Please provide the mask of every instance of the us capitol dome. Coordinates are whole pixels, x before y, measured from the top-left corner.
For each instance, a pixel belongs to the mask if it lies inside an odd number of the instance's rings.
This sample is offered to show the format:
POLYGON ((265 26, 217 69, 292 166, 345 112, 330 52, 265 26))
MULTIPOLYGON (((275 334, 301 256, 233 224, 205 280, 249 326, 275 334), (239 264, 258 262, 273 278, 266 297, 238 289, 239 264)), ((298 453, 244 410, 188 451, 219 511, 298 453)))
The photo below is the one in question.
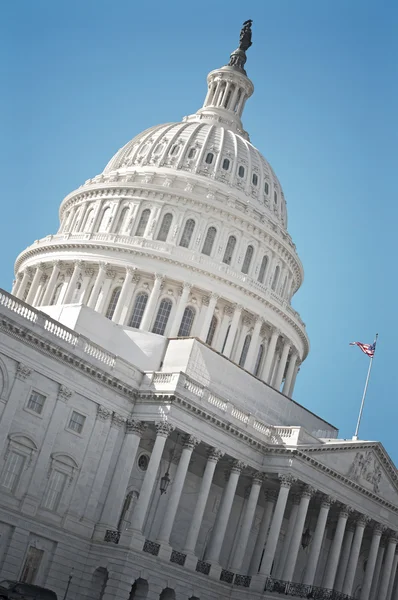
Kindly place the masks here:
POLYGON ((309 345, 304 323, 291 305, 292 297, 302 283, 303 269, 287 229, 287 209, 282 187, 268 162, 252 144, 241 120, 244 107, 255 89, 245 70, 246 53, 240 48, 232 54, 228 65, 210 72, 207 79, 208 91, 202 108, 180 122, 154 126, 137 135, 116 153, 102 172, 71 193, 62 201, 59 213, 60 225, 58 232, 36 242, 20 254, 15 265, 16 278, 13 294, 38 308, 83 304, 123 327, 138 329, 170 338, 192 336, 198 338, 263 381, 291 396, 299 366, 307 356, 309 345))

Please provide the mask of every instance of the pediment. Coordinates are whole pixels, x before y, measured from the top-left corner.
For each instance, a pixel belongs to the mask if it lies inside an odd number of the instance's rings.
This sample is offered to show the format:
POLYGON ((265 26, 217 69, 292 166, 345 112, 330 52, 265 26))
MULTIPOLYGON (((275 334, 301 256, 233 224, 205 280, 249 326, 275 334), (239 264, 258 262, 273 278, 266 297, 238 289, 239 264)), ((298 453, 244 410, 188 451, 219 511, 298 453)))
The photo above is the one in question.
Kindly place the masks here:
MULTIPOLYGON (((349 446, 341 447, 337 446, 316 448, 309 450, 316 460, 338 473, 352 482, 364 488, 370 492, 397 506, 398 506, 398 475, 397 470, 389 457, 382 447, 378 444, 373 445, 349 446)), ((309 452, 304 450, 305 453, 309 452)))

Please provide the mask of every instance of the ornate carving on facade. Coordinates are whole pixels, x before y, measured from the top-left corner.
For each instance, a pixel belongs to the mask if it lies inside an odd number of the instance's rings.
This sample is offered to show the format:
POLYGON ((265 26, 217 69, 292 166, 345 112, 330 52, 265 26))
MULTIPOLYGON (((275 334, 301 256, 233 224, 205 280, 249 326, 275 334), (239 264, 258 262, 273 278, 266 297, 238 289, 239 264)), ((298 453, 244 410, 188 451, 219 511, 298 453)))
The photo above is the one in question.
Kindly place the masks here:
POLYGON ((373 534, 376 535, 383 535, 387 530, 387 526, 376 522, 373 527, 373 534))
POLYGON ((216 448, 210 448, 208 451, 207 456, 208 460, 212 461, 217 462, 224 456, 224 453, 220 450, 216 448))
POLYGON ((280 484, 281 488, 290 488, 292 485, 297 480, 290 474, 280 474, 279 477, 280 484))
POLYGON ((126 433, 129 434, 133 434, 137 435, 142 436, 146 428, 147 428, 147 424, 141 421, 133 419, 134 418, 130 418, 126 420, 126 433))
POLYGON ((366 527, 366 526, 371 520, 372 519, 368 516, 361 514, 356 518, 356 524, 361 527, 366 527))
POLYGON ((337 500, 333 497, 326 495, 324 496, 322 496, 321 503, 321 507, 323 508, 327 508, 329 509, 336 501, 337 500))
POLYGON ((305 485, 303 489, 302 488, 301 497, 304 498, 312 498, 312 496, 316 494, 316 489, 313 487, 309 485, 305 485))
POLYGON ((172 432, 174 430, 174 426, 169 423, 165 421, 160 421, 162 422, 157 422, 155 425, 156 433, 158 436, 165 437, 167 438, 172 432))
POLYGON ((398 544, 398 532, 393 530, 390 530, 389 532, 388 539, 388 543, 398 544))
POLYGON ((344 518, 348 518, 354 511, 353 507, 347 505, 343 505, 340 510, 339 515, 340 517, 344 518))
POLYGON ((58 400, 62 400, 65 402, 67 402, 70 398, 72 395, 72 390, 61 384, 59 388, 58 395, 58 400))
POLYGON ((183 448, 189 449, 192 450, 199 444, 200 444, 200 440, 197 438, 189 434, 188 434, 184 436, 183 441, 183 448))
POLYGON ((18 363, 16 373, 16 378, 22 381, 24 381, 31 375, 32 371, 32 369, 21 363, 18 363))
POLYGON ((260 485, 263 483, 265 475, 263 472, 262 472, 257 471, 253 473, 252 478, 252 484, 259 485, 260 485))
POLYGON ((232 464, 231 469, 231 473, 240 473, 246 466, 246 465, 243 461, 237 460, 235 460, 232 464))
POLYGON ((106 421, 111 418, 112 412, 101 405, 98 405, 97 410, 97 417, 99 420, 106 421))
POLYGON ((357 482, 361 479, 371 484, 375 493, 379 493, 380 489, 380 483, 382 476, 382 471, 379 463, 372 450, 368 450, 366 453, 357 452, 353 462, 350 467, 347 476, 354 481, 357 482))
POLYGON ((117 413, 114 412, 112 415, 112 425, 113 425, 119 428, 126 422, 126 418, 117 413))

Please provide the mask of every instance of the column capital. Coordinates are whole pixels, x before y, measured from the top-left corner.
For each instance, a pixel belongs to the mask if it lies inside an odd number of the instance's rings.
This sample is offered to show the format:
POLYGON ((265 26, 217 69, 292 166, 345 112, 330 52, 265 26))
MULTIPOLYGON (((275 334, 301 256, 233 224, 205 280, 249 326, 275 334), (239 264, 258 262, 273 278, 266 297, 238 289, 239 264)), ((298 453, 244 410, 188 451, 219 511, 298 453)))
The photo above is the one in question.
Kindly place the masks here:
POLYGON ((163 274, 155 273, 154 276, 154 280, 155 282, 158 281, 161 283, 164 281, 165 277, 163 274))
POLYGON ((342 505, 339 513, 339 517, 345 518, 349 519, 348 518, 354 511, 354 509, 350 506, 346 505, 342 505))
POLYGON ((46 263, 41 262, 36 265, 34 266, 36 266, 36 270, 40 272, 43 272, 45 269, 47 265, 46 264, 46 263))
POLYGON ((122 427, 122 426, 126 421, 125 417, 124 417, 119 414, 114 412, 112 415, 112 425, 113 425, 119 428, 122 427))
POLYGON ((200 444, 200 440, 192 435, 188 434, 186 434, 183 438, 183 448, 185 449, 194 450, 195 447, 200 444))
POLYGON ((266 475, 262 472, 257 471, 252 474, 252 485, 262 485, 265 476, 266 475))
POLYGON ((106 262, 101 262, 103 261, 99 262, 98 267, 99 271, 104 272, 109 268, 110 264, 106 262))
POLYGON ((141 278, 139 274, 133 274, 131 278, 132 283, 138 284, 140 282, 141 278))
POLYGON ((290 489, 292 485, 292 484, 296 482, 296 478, 295 478, 290 474, 279 474, 279 479, 281 488, 286 488, 290 489))
POLYGON ((217 301, 219 299, 220 295, 214 292, 211 292, 210 297, 210 299, 217 301))
POLYGON ((209 461, 218 462, 224 455, 224 453, 220 450, 214 447, 208 450, 207 457, 209 461))
POLYGON ((137 271, 136 267, 126 266, 126 275, 130 275, 131 276, 135 275, 137 271))
POLYGON ((238 460, 234 460, 232 464, 230 472, 233 473, 241 473, 241 472, 247 465, 242 461, 238 460))
POLYGON ((373 535, 380 536, 387 531, 387 526, 379 523, 377 522, 375 522, 373 526, 373 535))
POLYGON ((82 269, 85 266, 83 260, 79 259, 77 260, 75 260, 73 264, 74 264, 74 268, 78 268, 82 269))
POLYGON ((94 269, 92 268, 85 268, 84 271, 84 275, 87 277, 92 277, 94 274, 94 269))
POLYGON ((359 514, 356 519, 355 521, 357 526, 362 527, 364 528, 371 520, 371 518, 365 515, 361 514, 359 514))
POLYGON ((324 495, 321 499, 321 508, 325 508, 330 509, 330 508, 336 501, 337 500, 333 497, 328 495, 324 495))
POLYGON ((128 418, 126 421, 126 434, 132 434, 137 435, 140 437, 142 436, 147 427, 147 424, 141 421, 133 419, 134 418, 128 418))
POLYGON ((302 490, 301 493, 301 498, 307 498, 311 499, 316 493, 318 491, 314 487, 309 485, 305 485, 302 490))
POLYGON ((72 395, 72 390, 61 384, 59 387, 58 393, 57 395, 57 399, 65 402, 69 402, 68 401, 72 395))
POLYGON ((18 363, 17 367, 16 376, 19 380, 24 381, 32 374, 32 369, 28 367, 22 363, 18 363))
POLYGON ((192 289, 193 285, 192 283, 184 281, 182 285, 181 291, 185 290, 190 291, 192 289))
POLYGON ((106 277, 112 279, 114 279, 116 275, 116 271, 114 269, 110 268, 106 270, 106 277))
POLYGON ((155 422, 155 427, 157 436, 166 438, 171 434, 174 429, 174 426, 169 423, 165 421, 155 422))
POLYGON ((22 281, 24 273, 21 271, 19 271, 16 276, 16 280, 18 281, 22 281))
POLYGON ((106 421, 111 418, 112 412, 101 405, 98 405, 97 408, 97 419, 104 421, 106 421))
POLYGON ((394 530, 389 530, 388 535, 388 544, 393 543, 397 544, 398 542, 398 532, 394 530))
POLYGON ((241 304, 235 304, 233 308, 234 308, 234 312, 236 313, 237 312, 242 312, 244 310, 244 306, 241 304))
POLYGON ((233 314, 233 308, 230 306, 225 306, 223 310, 223 311, 225 315, 230 316, 233 314))

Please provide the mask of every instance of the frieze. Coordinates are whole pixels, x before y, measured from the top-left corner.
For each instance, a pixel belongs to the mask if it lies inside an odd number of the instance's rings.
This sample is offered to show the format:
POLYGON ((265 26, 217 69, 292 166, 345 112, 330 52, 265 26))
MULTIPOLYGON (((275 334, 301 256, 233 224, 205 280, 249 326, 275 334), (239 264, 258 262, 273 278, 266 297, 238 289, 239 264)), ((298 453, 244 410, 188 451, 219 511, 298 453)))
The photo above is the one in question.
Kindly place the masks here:
POLYGON ((380 489, 380 482, 382 478, 382 472, 381 467, 372 450, 368 450, 366 453, 357 452, 353 462, 350 467, 347 476, 354 481, 357 482, 362 479, 371 484, 375 493, 379 493, 380 489))

